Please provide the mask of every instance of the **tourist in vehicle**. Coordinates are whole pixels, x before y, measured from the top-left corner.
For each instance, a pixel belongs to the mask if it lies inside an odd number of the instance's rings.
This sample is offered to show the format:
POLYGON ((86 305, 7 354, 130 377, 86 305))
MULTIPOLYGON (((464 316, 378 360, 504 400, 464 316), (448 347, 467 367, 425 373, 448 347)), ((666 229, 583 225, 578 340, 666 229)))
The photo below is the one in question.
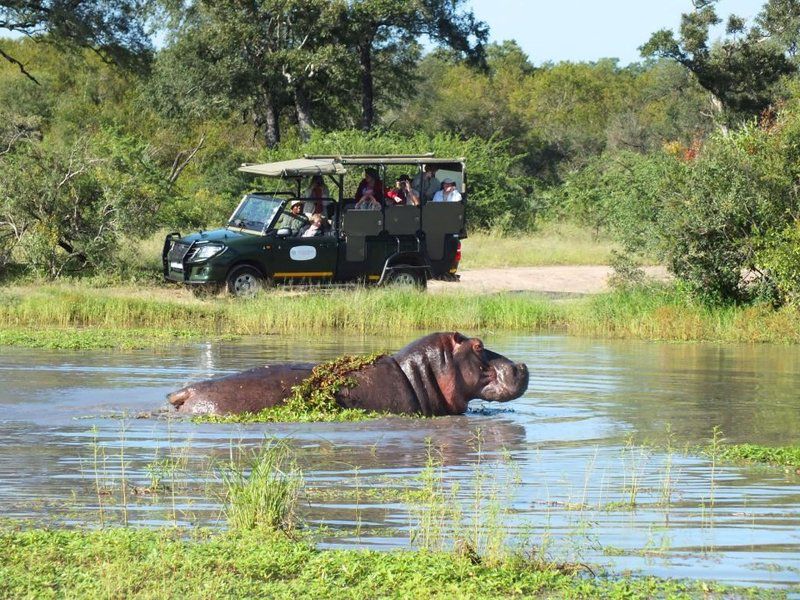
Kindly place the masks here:
POLYGON ((383 183, 379 178, 377 170, 371 168, 367 168, 364 173, 364 177, 357 188, 356 195, 356 204, 354 208, 358 210, 381 210, 382 202, 384 196, 383 183))
POLYGON ((277 229, 289 229, 291 232, 290 236, 297 236, 301 230, 308 222, 307 217, 301 212, 304 205, 303 201, 298 200, 291 203, 290 213, 284 212, 277 225, 277 229))
POLYGON ((310 223, 301 234, 301 237, 315 237, 324 235, 327 223, 320 213, 314 213, 310 218, 310 223))
POLYGON ((453 179, 447 178, 442 182, 442 189, 435 193, 432 202, 457 202, 462 200, 462 197, 460 193, 456 188, 456 183, 453 179))
POLYGON ((419 206, 419 197, 416 192, 411 186, 411 179, 405 174, 401 174, 397 179, 394 187, 386 192, 386 200, 387 206, 412 205, 419 206))
POLYGON ((425 164, 423 172, 417 174, 414 178, 411 185, 418 197, 423 202, 427 202, 432 201, 433 197, 441 187, 440 181, 436 178, 437 166, 432 164, 425 164))
POLYGON ((322 175, 314 175, 311 179, 309 186, 303 193, 303 197, 309 199, 313 199, 315 202, 305 202, 303 212, 309 215, 323 212, 323 203, 321 199, 326 198, 330 198, 330 193, 328 188, 325 184, 322 175))

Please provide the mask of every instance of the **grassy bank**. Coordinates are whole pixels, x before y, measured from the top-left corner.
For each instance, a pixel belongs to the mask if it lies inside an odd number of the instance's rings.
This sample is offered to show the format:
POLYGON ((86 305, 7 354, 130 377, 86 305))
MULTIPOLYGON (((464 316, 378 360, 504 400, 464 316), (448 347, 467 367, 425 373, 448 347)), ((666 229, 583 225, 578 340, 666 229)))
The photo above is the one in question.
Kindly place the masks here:
POLYGON ((383 289, 332 290, 310 293, 273 292, 248 302, 222 298, 200 301, 174 288, 93 288, 56 284, 49 287, 10 287, 0 290, 0 345, 17 345, 59 347, 150 347, 180 339, 304 332, 312 322, 316 330, 341 330, 371 334, 421 331, 458 330, 474 334, 485 331, 556 332, 587 336, 657 340, 800 343, 800 312, 795 308, 773 309, 767 306, 709 308, 692 302, 672 288, 645 288, 566 300, 554 300, 532 294, 423 294, 383 289))
POLYGON ((590 229, 567 223, 544 223, 535 233, 498 236, 483 232, 473 232, 462 243, 463 255, 461 266, 467 269, 498 267, 514 267, 560 265, 604 265, 609 263, 614 245, 607 239, 598 237, 590 229))
MULTIPOLYGON (((149 598, 473 598, 522 597, 555 598, 646 598, 731 597, 732 590, 704 582, 679 582, 652 578, 610 579, 561 572, 558 568, 535 569, 522 559, 491 567, 450 552, 403 551, 383 552, 353 550, 323 551, 304 541, 293 541, 279 533, 258 530, 223 534, 171 530, 163 531, 116 529, 83 532, 39 529, 23 531, 6 528, 0 532, 0 597, 149 598)), ((762 596, 765 590, 735 590, 736 597, 762 596)))

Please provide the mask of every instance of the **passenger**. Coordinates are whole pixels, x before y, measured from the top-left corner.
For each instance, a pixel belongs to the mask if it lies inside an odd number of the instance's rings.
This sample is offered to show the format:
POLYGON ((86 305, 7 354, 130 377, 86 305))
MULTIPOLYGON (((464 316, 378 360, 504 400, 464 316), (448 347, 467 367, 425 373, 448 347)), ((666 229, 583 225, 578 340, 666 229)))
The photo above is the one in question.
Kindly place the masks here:
POLYGON ((308 215, 315 214, 323 212, 323 203, 321 199, 326 198, 330 198, 330 193, 328 188, 325 184, 322 175, 313 175, 309 186, 304 193, 302 197, 315 200, 315 202, 306 202, 303 211, 308 215))
POLYGON ((432 201, 433 197, 437 191, 439 191, 441 186, 440 181, 436 178, 437 166, 432 164, 426 164, 423 171, 415 176, 412 182, 412 187, 415 191, 419 199, 423 202, 427 202, 432 201))
POLYGON ((387 205, 392 206, 409 205, 419 206, 419 197, 416 192, 411 186, 411 180, 407 175, 403 174, 397 178, 395 187, 386 192, 387 205))
POLYGON ((308 223, 308 219, 303 215, 302 210, 304 203, 303 201, 298 200, 291 203, 290 213, 284 213, 278 223, 277 229, 283 229, 287 228, 291 230, 291 236, 297 236, 302 228, 308 223))
POLYGON ((435 194, 433 198, 433 202, 457 202, 462 200, 462 197, 460 193, 456 188, 456 182, 452 179, 446 178, 442 183, 442 189, 435 194))
POLYGON ((301 237, 315 237, 324 235, 326 226, 327 225, 323 216, 319 213, 315 213, 310 218, 310 224, 302 233, 301 237))
POLYGON ((380 210, 382 205, 381 203, 384 196, 383 184, 378 176, 378 172, 372 168, 365 169, 364 179, 360 182, 355 196, 356 200, 355 209, 360 210, 380 210))

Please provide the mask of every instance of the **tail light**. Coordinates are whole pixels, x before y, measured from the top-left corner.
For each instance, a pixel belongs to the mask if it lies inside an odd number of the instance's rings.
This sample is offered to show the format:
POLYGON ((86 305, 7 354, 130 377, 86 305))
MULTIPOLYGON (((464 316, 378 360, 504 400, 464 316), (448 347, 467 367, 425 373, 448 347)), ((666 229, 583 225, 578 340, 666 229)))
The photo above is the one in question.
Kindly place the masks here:
POLYGON ((457 264, 460 262, 462 254, 462 246, 460 240, 457 245, 457 247, 455 257, 455 264, 457 264))

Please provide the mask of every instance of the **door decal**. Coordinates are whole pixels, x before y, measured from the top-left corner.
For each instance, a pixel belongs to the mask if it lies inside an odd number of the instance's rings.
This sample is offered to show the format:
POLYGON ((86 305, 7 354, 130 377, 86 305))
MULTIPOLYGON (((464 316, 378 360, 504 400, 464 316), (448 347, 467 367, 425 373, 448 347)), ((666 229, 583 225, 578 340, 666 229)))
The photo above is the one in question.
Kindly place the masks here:
POLYGON ((305 261, 314 259, 317 255, 317 249, 313 246, 305 245, 300 246, 295 246, 290 249, 290 259, 297 261, 305 261))

